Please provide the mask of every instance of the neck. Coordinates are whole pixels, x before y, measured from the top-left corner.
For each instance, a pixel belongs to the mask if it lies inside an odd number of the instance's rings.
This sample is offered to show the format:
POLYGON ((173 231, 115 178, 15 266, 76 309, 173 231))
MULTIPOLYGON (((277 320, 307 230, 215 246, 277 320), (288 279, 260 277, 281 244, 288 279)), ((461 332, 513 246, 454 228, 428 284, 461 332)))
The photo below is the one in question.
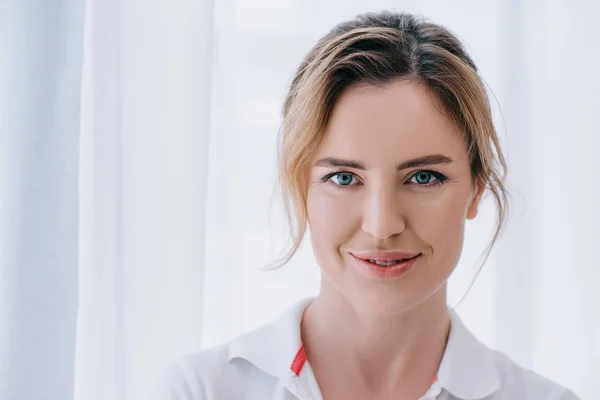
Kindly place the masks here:
POLYGON ((319 296, 307 309, 304 315, 302 325, 302 335, 309 362, 318 378, 337 380, 335 374, 346 381, 355 382, 367 390, 385 391, 393 392, 396 387, 414 386, 417 393, 428 388, 437 372, 445 347, 450 325, 450 320, 446 302, 446 287, 444 286, 422 303, 414 308, 392 315, 381 315, 358 308, 338 291, 334 289, 329 291, 323 287, 319 296))

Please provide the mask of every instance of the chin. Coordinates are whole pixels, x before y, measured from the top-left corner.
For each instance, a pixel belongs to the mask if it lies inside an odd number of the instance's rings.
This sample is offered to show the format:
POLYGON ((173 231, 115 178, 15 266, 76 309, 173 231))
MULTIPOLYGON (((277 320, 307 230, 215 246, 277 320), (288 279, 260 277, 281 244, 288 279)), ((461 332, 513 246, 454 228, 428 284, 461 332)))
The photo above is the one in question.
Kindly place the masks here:
POLYGON ((379 316, 391 316, 405 313, 417 307, 429 298, 429 294, 430 290, 425 289, 419 290, 414 287, 408 288, 404 288, 394 285, 379 285, 370 283, 367 287, 356 288, 353 290, 349 290, 346 296, 356 309, 358 309, 363 313, 367 313, 379 316))

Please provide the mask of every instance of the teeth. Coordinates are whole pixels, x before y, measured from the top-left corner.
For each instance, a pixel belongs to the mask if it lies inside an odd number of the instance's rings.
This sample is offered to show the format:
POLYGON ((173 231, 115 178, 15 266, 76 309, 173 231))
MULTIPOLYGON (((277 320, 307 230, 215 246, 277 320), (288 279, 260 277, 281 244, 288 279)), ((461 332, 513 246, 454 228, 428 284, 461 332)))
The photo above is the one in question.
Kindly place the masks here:
POLYGON ((384 261, 368 260, 370 262, 378 265, 385 266, 389 266, 394 265, 399 263, 404 260, 389 261, 389 262, 384 261))

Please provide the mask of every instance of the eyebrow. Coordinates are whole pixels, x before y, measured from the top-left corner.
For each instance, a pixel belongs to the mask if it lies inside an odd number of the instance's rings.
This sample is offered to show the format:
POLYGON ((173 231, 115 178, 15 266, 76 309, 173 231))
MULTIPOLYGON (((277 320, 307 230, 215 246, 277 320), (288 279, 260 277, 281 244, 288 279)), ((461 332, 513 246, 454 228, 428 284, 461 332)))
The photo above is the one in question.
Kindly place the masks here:
MULTIPOLYGON (((452 159, 444 155, 438 154, 429 155, 405 161, 396 166, 398 171, 410 168, 442 164, 448 164, 453 162, 452 159)), ((362 162, 331 157, 327 157, 317 161, 314 165, 324 167, 345 167, 362 170, 366 170, 370 168, 362 162)))

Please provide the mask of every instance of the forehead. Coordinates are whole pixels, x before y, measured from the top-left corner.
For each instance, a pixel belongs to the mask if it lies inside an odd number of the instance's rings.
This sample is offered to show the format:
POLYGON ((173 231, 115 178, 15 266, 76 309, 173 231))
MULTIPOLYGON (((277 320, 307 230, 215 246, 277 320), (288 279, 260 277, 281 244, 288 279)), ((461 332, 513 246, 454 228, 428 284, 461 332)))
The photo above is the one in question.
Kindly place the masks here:
POLYGON ((430 153, 444 153, 458 159, 466 156, 466 148, 463 135, 455 123, 443 113, 441 104, 425 85, 407 81, 396 81, 381 87, 363 85, 351 87, 342 94, 335 105, 326 129, 325 135, 319 149, 318 154, 334 152, 344 156, 360 158, 379 158, 383 160, 387 156, 394 158, 394 162, 398 162, 400 158, 426 155, 430 153))

